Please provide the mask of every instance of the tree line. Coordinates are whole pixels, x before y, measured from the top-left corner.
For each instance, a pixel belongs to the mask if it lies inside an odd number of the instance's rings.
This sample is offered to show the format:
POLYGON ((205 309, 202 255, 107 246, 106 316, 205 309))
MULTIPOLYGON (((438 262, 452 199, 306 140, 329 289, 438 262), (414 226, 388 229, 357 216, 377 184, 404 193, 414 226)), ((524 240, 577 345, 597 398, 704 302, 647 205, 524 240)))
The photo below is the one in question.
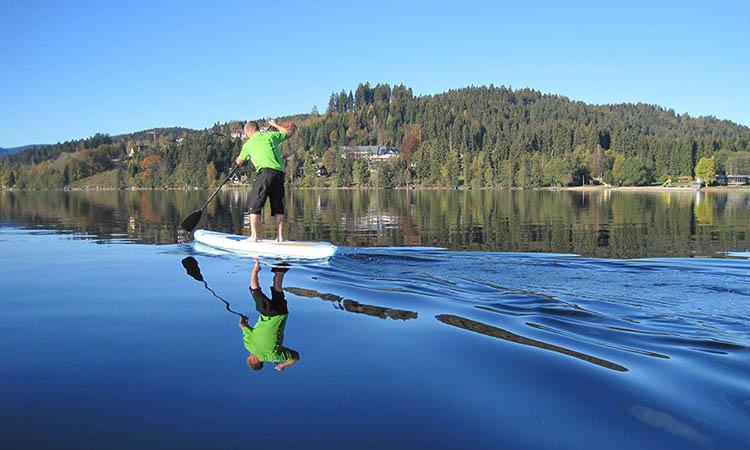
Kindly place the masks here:
MULTIPOLYGON (((411 185, 438 187, 468 186, 481 187, 521 187, 566 186, 598 182, 619 185, 646 185, 703 173, 750 174, 750 128, 711 117, 692 118, 658 106, 643 104, 591 105, 534 90, 489 86, 463 88, 434 95, 415 96, 408 86, 361 83, 354 91, 331 93, 325 113, 319 114, 316 108, 308 114, 285 117, 298 127, 297 133, 281 146, 289 184, 304 186, 364 186, 387 187, 411 185), (341 149, 356 145, 377 145, 399 147, 399 156, 378 164, 350 157, 341 149), (319 167, 326 167, 328 176, 320 176, 319 167)), ((231 133, 242 128, 243 122, 233 121, 197 131, 180 128, 157 129, 119 136, 100 135, 26 151, 0 160, 0 182, 5 186, 34 189, 75 186, 102 173, 102 183, 120 187, 209 187, 225 176, 241 147, 241 139, 231 133)))

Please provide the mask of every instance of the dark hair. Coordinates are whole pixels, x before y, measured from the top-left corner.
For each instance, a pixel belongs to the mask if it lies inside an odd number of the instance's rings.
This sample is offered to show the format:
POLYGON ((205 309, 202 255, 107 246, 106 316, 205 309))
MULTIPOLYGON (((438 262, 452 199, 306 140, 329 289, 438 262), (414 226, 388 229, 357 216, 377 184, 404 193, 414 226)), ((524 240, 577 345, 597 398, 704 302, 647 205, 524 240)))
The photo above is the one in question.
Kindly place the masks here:
POLYGON ((248 357, 247 362, 248 367, 252 370, 256 371, 262 369, 263 365, 263 363, 262 361, 258 361, 255 363, 251 362, 248 357))
POLYGON ((255 121, 248 121, 245 126, 246 131, 249 127, 250 131, 259 131, 259 126, 257 122, 255 121))

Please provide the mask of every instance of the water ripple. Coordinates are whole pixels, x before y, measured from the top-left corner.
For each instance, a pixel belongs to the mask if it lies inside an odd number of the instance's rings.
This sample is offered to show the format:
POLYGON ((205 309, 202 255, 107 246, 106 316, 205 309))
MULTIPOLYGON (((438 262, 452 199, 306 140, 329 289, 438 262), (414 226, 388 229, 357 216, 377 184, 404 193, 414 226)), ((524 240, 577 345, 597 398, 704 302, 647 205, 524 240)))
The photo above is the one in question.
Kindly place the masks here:
MULTIPOLYGON (((525 325, 568 342, 572 351, 592 345, 600 346, 617 361, 619 352, 668 360, 674 352, 693 351, 722 355, 745 352, 750 344, 748 337, 750 304, 747 300, 750 284, 747 279, 747 264, 744 260, 712 259, 599 260, 559 254, 469 253, 425 250, 426 255, 414 250, 372 249, 360 254, 351 248, 346 254, 336 258, 331 265, 313 276, 320 281, 339 283, 362 291, 365 297, 377 295, 380 302, 387 305, 389 299, 375 292, 430 298, 429 308, 443 311, 442 317, 459 317, 450 323, 471 323, 485 335, 496 328, 517 334, 525 325), (464 305, 470 305, 482 315, 471 318, 460 316, 464 305)), ((415 300, 417 305, 423 305, 423 301, 415 300)))

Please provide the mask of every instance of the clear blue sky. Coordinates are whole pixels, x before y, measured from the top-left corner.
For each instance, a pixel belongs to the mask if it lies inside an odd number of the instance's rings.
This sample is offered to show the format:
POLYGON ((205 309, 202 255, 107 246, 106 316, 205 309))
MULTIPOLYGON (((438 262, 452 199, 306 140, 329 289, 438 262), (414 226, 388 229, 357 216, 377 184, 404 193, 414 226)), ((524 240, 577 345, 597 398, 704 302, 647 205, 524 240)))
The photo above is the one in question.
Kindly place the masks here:
POLYGON ((532 88, 592 103, 644 102, 658 104, 692 116, 711 115, 750 126, 750 2, 568 2, 436 2, 311 2, 164 2, 45 2, 0 0, 0 147, 83 138, 98 132, 118 134, 160 126, 208 127, 217 122, 307 112, 315 105, 324 112, 330 92, 356 88, 359 82, 405 84, 419 94, 431 94, 469 85, 501 85, 532 88))

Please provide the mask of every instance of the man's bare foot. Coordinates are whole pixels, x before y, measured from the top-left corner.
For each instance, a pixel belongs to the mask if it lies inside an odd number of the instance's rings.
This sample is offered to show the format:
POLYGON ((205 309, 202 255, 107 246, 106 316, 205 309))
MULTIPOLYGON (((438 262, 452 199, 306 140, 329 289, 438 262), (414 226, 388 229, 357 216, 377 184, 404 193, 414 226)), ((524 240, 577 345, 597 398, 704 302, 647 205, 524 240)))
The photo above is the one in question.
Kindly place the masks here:
POLYGON ((257 242, 258 240, 258 239, 257 235, 252 235, 247 238, 247 241, 252 242, 257 242))

